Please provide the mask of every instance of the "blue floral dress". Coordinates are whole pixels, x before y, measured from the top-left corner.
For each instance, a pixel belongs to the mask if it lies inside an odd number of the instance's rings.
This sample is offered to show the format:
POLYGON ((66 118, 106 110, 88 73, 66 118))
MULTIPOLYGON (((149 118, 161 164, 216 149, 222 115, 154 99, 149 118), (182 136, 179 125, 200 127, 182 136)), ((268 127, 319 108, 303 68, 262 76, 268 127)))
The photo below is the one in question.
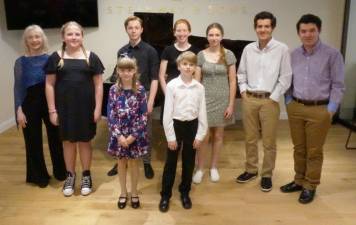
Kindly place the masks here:
POLYGON ((139 85, 136 93, 130 89, 127 90, 119 88, 118 85, 113 85, 110 89, 109 93, 108 108, 108 123, 110 132, 110 136, 108 148, 108 153, 111 155, 120 159, 123 158, 133 159, 142 157, 143 155, 147 154, 149 143, 148 144, 147 127, 147 99, 145 90, 143 86, 139 85), (126 148, 120 145, 117 138, 122 135, 125 137, 132 135, 136 140, 126 148))

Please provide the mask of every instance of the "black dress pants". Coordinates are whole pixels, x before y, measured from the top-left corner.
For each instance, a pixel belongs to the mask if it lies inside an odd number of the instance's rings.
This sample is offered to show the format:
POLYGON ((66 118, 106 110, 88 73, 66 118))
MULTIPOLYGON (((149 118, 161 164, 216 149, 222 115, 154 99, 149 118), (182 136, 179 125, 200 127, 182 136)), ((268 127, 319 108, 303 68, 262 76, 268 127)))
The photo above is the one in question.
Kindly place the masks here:
POLYGON ((162 186, 161 197, 169 199, 172 195, 172 188, 174 183, 176 171, 178 156, 182 149, 182 178, 179 188, 181 195, 188 195, 191 189, 191 185, 193 172, 195 164, 195 155, 196 151, 193 147, 193 143, 197 132, 198 124, 198 120, 196 119, 191 121, 184 121, 174 120, 174 127, 178 148, 174 150, 167 149, 167 155, 165 164, 164 169, 162 181, 162 186))
POLYGON ((28 88, 26 97, 22 105, 22 109, 26 117, 27 121, 26 127, 22 129, 25 141, 26 153, 26 182, 41 184, 48 183, 49 179, 50 178, 46 167, 43 151, 42 128, 42 119, 45 124, 47 133, 49 147, 53 169, 54 176, 59 180, 64 180, 66 177, 66 171, 63 154, 63 149, 61 140, 60 140, 58 127, 52 125, 49 119, 48 109, 45 95, 44 84, 38 84, 28 88))

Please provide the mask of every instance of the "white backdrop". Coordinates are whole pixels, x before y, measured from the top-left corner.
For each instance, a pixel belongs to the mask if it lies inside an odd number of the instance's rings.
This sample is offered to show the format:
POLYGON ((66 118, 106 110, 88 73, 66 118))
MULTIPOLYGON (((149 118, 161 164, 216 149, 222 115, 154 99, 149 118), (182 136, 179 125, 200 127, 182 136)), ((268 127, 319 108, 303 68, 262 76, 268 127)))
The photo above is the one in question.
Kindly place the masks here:
MULTIPOLYGON (((114 66, 117 49, 128 42, 123 23, 126 17, 136 11, 143 12, 167 12, 174 13, 174 19, 185 18, 191 22, 193 35, 204 36, 207 25, 213 22, 219 22, 225 27, 225 38, 247 40, 255 40, 255 34, 253 28, 253 16, 260 11, 265 10, 274 13, 277 18, 277 26, 273 36, 293 48, 300 44, 296 32, 295 24, 302 14, 309 13, 317 14, 323 21, 322 39, 336 48, 340 48, 343 19, 344 0, 229 0, 135 0, 131 1, 123 0, 98 0, 99 22, 99 28, 89 28, 85 30, 85 42, 86 48, 94 51, 100 56, 106 68, 105 77, 109 76, 114 66)), ((7 31, 5 18, 3 1, 0 1, 0 58, 1 62, 0 71, 2 82, 0 82, 0 132, 13 124, 13 99, 12 95, 13 75, 13 64, 17 56, 23 53, 20 44, 22 31, 7 31)), ((59 29, 46 29, 52 52, 60 47, 60 41, 59 29)))

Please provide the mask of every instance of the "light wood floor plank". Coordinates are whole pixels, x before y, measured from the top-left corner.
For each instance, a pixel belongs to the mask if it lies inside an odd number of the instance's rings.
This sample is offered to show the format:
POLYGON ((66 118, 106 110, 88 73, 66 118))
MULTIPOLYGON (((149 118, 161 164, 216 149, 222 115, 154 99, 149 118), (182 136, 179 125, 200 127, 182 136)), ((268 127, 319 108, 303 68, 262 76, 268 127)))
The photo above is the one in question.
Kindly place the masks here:
MULTIPOLYGON (((123 210, 118 210, 116 205, 118 196, 120 191, 118 177, 107 177, 106 173, 115 161, 105 153, 108 136, 106 121, 102 120, 98 126, 97 135, 93 142, 94 150, 92 170, 95 191, 88 197, 80 196, 79 186, 80 181, 77 177, 77 189, 74 196, 66 198, 61 194, 62 183, 51 179, 50 185, 44 189, 25 183, 25 152, 22 134, 15 128, 10 129, 0 135, 0 225, 7 225, 109 225, 113 224, 148 225, 233 225, 237 224, 252 225, 298 225, 302 224, 319 225, 356 225, 356 151, 345 150, 344 145, 349 130, 339 125, 334 125, 330 130, 325 148, 324 163, 321 184, 318 189, 314 202, 308 205, 298 204, 298 193, 284 194, 279 191, 279 186, 291 181, 293 174, 293 154, 287 121, 280 121, 278 132, 278 140, 277 161, 273 179, 273 190, 269 193, 260 192, 258 179, 246 184, 236 184, 235 179, 236 175, 243 172, 245 152, 244 148, 242 127, 240 122, 226 130, 225 145, 219 161, 221 180, 218 184, 209 182, 208 169, 201 185, 193 185, 191 194, 193 205, 192 210, 184 210, 179 200, 178 185, 180 178, 180 168, 178 173, 169 212, 164 214, 158 211, 159 193, 166 149, 164 135, 158 121, 154 121, 154 141, 153 166, 155 170, 155 178, 147 181, 143 176, 142 167, 139 188, 142 205, 141 209, 135 210, 129 206, 123 210)), ((51 164, 46 144, 45 154, 47 165, 51 164)), ((76 173, 80 174, 79 160, 76 173)), ((352 142, 356 145, 356 132, 352 142)))

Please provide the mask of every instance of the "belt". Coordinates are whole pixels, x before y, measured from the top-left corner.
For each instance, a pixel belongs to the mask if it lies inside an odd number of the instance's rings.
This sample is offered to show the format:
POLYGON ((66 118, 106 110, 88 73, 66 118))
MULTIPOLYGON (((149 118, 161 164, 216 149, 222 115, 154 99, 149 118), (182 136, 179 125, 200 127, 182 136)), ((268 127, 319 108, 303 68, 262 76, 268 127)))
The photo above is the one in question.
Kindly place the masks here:
POLYGON ((258 93, 260 92, 254 92, 246 91, 247 95, 252 96, 258 98, 269 98, 270 94, 269 92, 264 92, 258 93))
POLYGON ((328 99, 324 100, 305 100, 299 99, 293 96, 293 100, 304 105, 309 106, 325 105, 326 105, 330 102, 329 101, 328 99))

